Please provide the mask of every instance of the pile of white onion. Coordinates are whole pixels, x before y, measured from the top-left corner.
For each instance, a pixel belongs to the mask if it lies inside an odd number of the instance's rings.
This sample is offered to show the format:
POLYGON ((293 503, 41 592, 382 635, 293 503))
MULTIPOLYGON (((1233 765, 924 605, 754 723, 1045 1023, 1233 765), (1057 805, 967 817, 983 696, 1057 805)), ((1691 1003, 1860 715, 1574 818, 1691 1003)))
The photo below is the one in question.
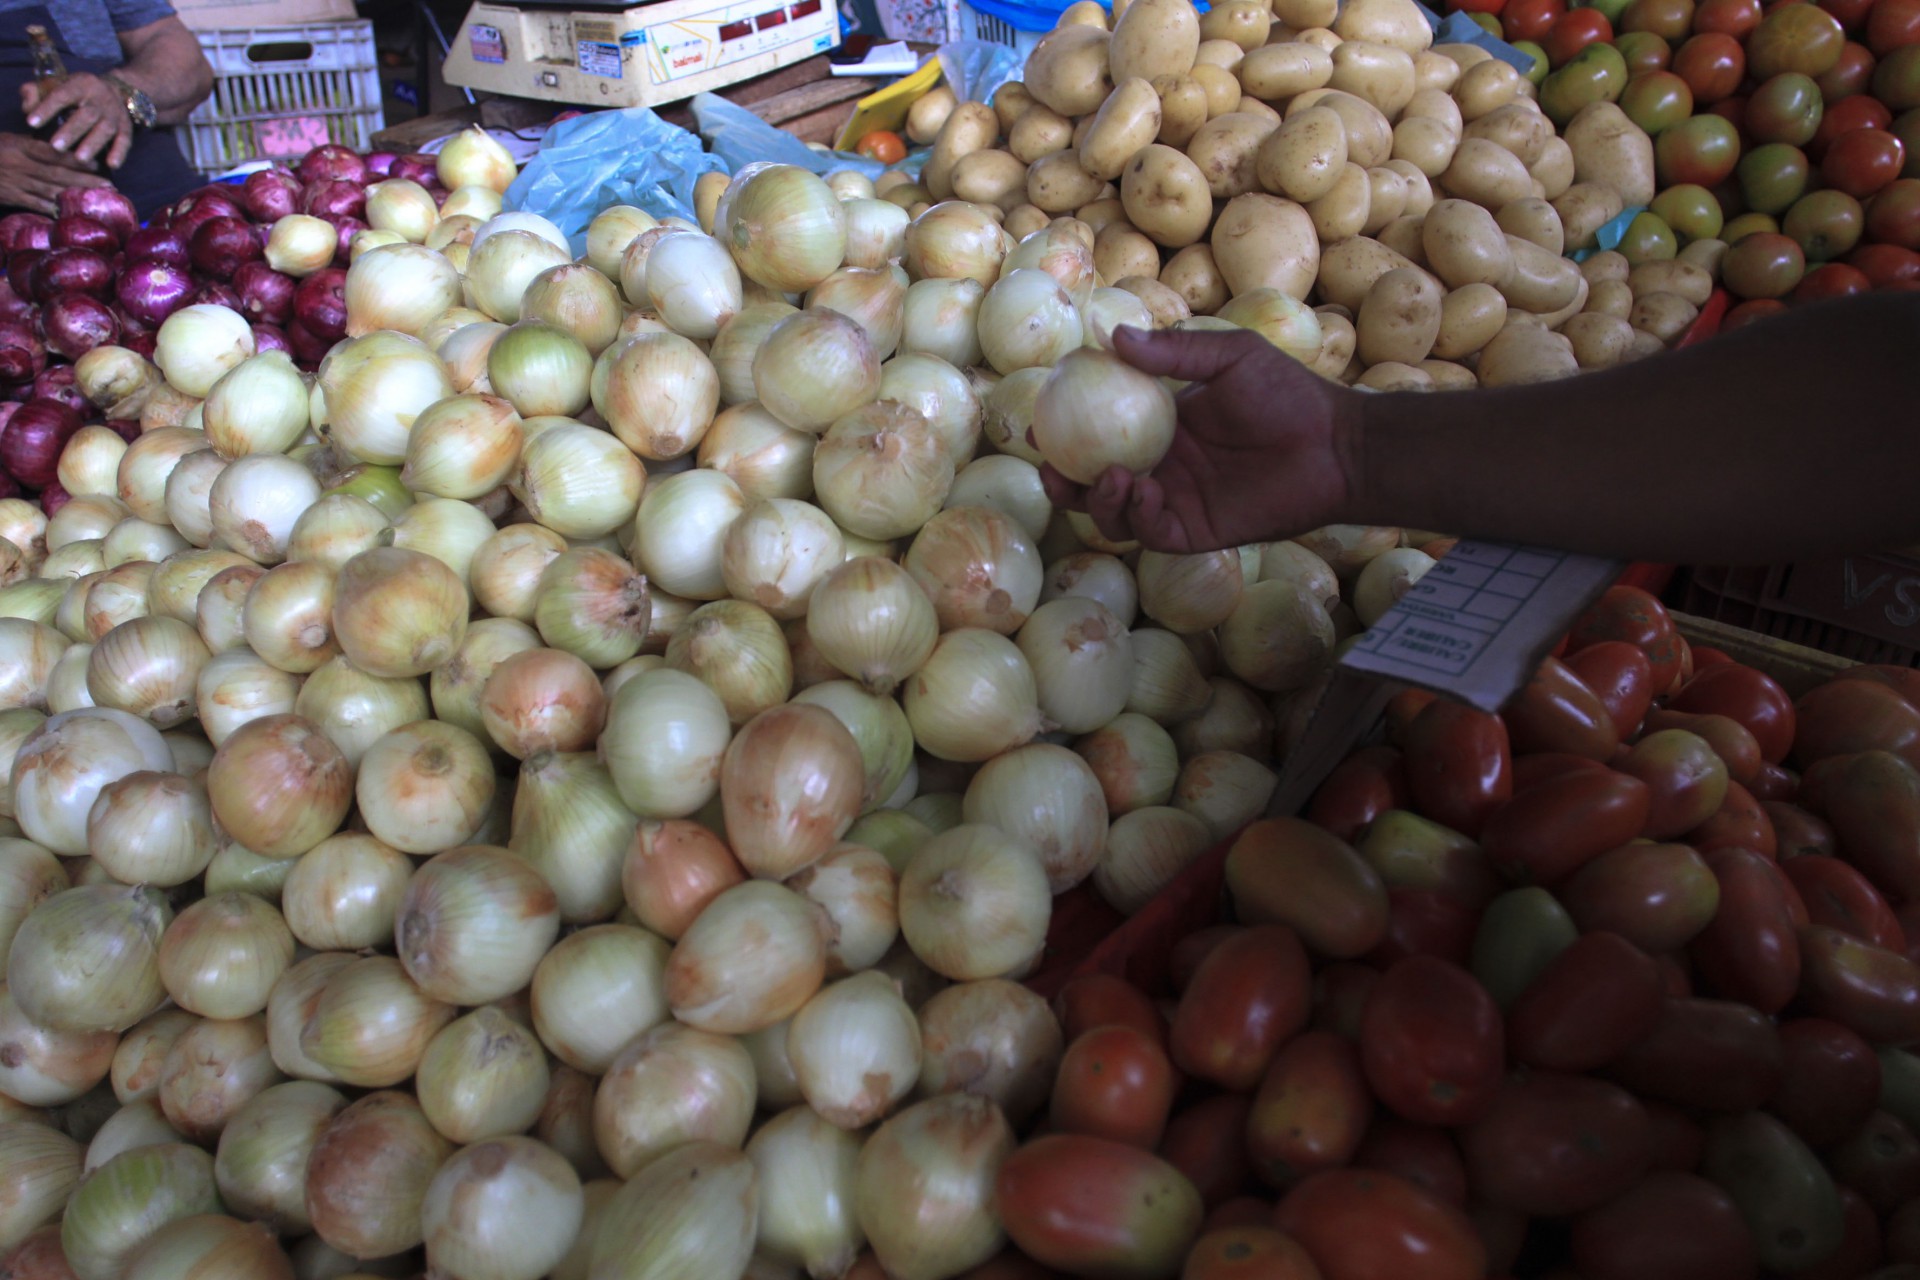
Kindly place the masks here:
MULTIPOLYGON (((1131 912, 1205 849, 1265 811, 1285 741, 1333 650, 1432 563, 1396 530, 1331 528, 1299 542, 1172 558, 1106 542, 1086 519, 1049 509, 1037 463, 1089 480, 1108 464, 1150 468, 1175 430, 1170 392, 1101 347, 1116 320, 1153 321, 1093 269, 1091 228, 1065 217, 1013 244, 996 211, 952 201, 910 216, 860 177, 761 165, 701 190, 701 225, 617 206, 593 221, 582 261, 550 222, 466 195, 454 214, 389 191, 346 279, 349 333, 311 380, 194 307, 161 329, 168 374, 109 351, 88 374, 145 428, 124 450, 75 437, 67 503, 50 521, 17 499, 0 503, 0 1274, 61 1254, 79 1280, 434 1274, 473 1280, 840 1275, 868 1248, 891 1274, 939 1280, 999 1251, 993 1173, 1043 1102, 1063 1045, 1047 1004, 1019 983, 1039 962, 1055 896, 1082 883, 1131 912)), ((473 133, 442 153, 448 188, 501 190, 513 172, 473 133)))

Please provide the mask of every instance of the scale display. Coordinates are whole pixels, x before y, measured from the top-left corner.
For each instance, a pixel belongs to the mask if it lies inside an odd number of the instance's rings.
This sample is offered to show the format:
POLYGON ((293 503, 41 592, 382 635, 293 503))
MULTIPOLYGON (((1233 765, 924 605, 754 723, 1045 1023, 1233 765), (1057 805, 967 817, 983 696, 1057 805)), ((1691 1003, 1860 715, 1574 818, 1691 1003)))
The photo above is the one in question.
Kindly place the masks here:
POLYGON ((824 9, 823 0, 794 0, 786 4, 769 4, 767 0, 746 0, 697 15, 651 25, 642 32, 645 59, 654 83, 665 83, 708 71, 790 45, 801 35, 792 28, 812 17, 817 22, 824 9))

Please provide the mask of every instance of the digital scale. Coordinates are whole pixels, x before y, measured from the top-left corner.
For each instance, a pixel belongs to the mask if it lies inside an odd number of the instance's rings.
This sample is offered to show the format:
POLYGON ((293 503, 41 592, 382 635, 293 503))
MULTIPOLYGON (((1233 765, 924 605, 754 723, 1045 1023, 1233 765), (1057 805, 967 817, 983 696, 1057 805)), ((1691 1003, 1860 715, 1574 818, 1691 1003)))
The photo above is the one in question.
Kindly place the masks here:
POLYGON ((663 0, 635 5, 629 0, 573 0, 559 5, 507 4, 476 0, 449 49, 443 72, 448 84, 510 96, 603 107, 657 106, 721 88, 827 52, 840 42, 840 26, 835 0, 663 0))

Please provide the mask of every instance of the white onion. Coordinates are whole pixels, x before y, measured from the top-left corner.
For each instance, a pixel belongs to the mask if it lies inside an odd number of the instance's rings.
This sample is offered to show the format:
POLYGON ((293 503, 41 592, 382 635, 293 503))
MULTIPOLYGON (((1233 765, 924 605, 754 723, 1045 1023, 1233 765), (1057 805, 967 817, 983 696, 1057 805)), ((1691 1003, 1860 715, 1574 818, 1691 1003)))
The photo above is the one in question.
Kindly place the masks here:
POLYGON ((886 693, 926 662, 938 639, 938 617, 924 590, 907 571, 889 561, 873 557, 853 558, 827 575, 814 589, 807 616, 807 633, 823 655, 836 668, 875 693, 886 693))
POLYGON ((1033 672, 1020 649, 1002 635, 981 629, 963 628, 942 635, 929 658, 907 682, 903 704, 920 748, 942 760, 980 762, 1031 739, 1042 727, 1033 672))
POLYGON ((621 873, 621 887, 628 907, 642 926, 670 940, 677 940, 715 897, 746 879, 745 873, 719 836, 694 822, 681 819, 663 821, 642 820, 634 831, 621 873))
POLYGON ((469 567, 469 579, 474 601, 496 619, 504 618, 530 623, 534 617, 538 585, 544 568, 568 548, 562 536, 537 524, 522 523, 501 528, 476 550, 469 567))
POLYGON ((753 1066, 747 1051, 736 1039, 668 1021, 635 1038, 614 1058, 597 1088, 594 1101, 594 1131, 601 1154, 618 1176, 632 1177, 665 1153, 691 1142, 714 1142, 736 1148, 744 1140, 753 1116, 755 1089, 753 1066))
POLYGON ((1102 605, 1091 599, 1068 597, 1040 606, 1020 631, 1017 642, 1032 669, 1041 712, 1049 724, 1070 733, 1084 733, 1105 724, 1126 707, 1134 677, 1134 649, 1131 633, 1102 605))
POLYGON ((46 707, 46 686, 58 660, 68 645, 68 640, 50 626, 23 618, 0 617, 0 651, 7 659, 0 669, 0 706, 9 709, 40 709, 46 707))
POLYGON ((669 948, 663 939, 628 925, 606 924, 584 929, 563 939, 542 959, 532 978, 532 1017, 541 1042, 563 1062, 593 1075, 605 1074, 627 1043, 669 1017, 663 979, 669 948))
POLYGON ((1215 837, 1205 822, 1187 811, 1164 806, 1150 806, 1136 809, 1117 818, 1108 831, 1106 852, 1092 876, 1100 896, 1121 913, 1130 915, 1140 910, 1188 865, 1214 843, 1215 837))
POLYGON ((165 1143, 183 1141, 182 1135, 167 1121, 158 1102, 151 1097, 123 1106, 102 1124, 87 1145, 84 1170, 90 1172, 124 1151, 165 1143))
POLYGON ((789 293, 809 289, 841 265, 847 246, 847 218, 839 199, 823 180, 804 168, 780 164, 739 173, 722 199, 721 211, 716 214, 715 233, 728 244, 743 274, 770 289, 789 293))
MULTIPOLYGON (((395 921, 395 945, 406 972, 429 998, 470 1006, 502 998, 524 987, 557 934, 560 921, 554 895, 537 873, 503 849, 474 846, 442 853, 422 866, 408 883, 395 921)), ((373 751, 365 767, 373 768, 373 751)))
POLYGON ((1038 269, 1022 267, 1003 275, 986 293, 978 313, 980 343, 987 362, 1003 375, 1025 368, 1060 366, 1063 357, 1081 346, 1084 337, 1079 315, 1070 297, 1054 277, 1038 269))
POLYGON ((1172 737, 1183 758, 1214 750, 1224 749, 1258 757, 1272 750, 1275 725, 1274 716, 1262 699, 1245 685, 1231 678, 1215 676, 1208 679, 1213 695, 1205 711, 1175 727, 1172 737))
POLYGON ((1013 1124, 1022 1125, 1042 1107, 1048 1098, 1065 1047, 1061 1027, 1045 1000, 1021 984, 1000 978, 955 984, 933 995, 919 1008, 924 1056, 919 1090, 925 1096, 964 1092, 993 1101, 1013 1124))
POLYGON ((811 289, 806 296, 806 309, 830 309, 852 320, 866 332, 874 352, 883 361, 892 355, 898 346, 902 331, 904 299, 908 285, 905 273, 894 267, 872 270, 845 266, 828 276, 811 289))
POLYGON ((1224 840, 1264 813, 1277 781, 1276 773, 1258 760, 1230 751, 1212 751, 1192 758, 1184 763, 1173 797, 1173 806, 1202 819, 1215 840, 1224 840))
POLYGON ((915 537, 902 563, 933 602, 941 628, 982 627, 1008 636, 1021 629, 1038 600, 1044 575, 1039 555, 1026 532, 1012 517, 988 507, 951 507, 932 516, 915 537))
MULTIPOLYGON (((294 711, 314 724, 342 753, 350 767, 357 769, 368 748, 385 734, 429 715, 429 703, 417 679, 380 677, 368 674, 343 656, 331 660, 306 679, 295 699, 294 711)), ((476 629, 491 622, 485 619, 476 629)))
POLYGON ((768 411, 789 427, 818 434, 876 397, 881 381, 880 358, 867 334, 858 323, 832 310, 801 311, 779 321, 769 332, 752 359, 752 374, 757 398, 768 411))
POLYGON ((58 461, 56 479, 70 495, 83 496, 94 494, 111 495, 116 491, 119 462, 128 445, 115 430, 102 426, 88 426, 82 428, 66 441, 58 461))
POLYGON ((615 341, 597 360, 591 390, 593 406, 621 442, 645 460, 666 462, 695 450, 713 420, 720 398, 719 378, 712 363, 700 349, 685 338, 672 333, 646 333, 623 345, 615 341))
POLYGON ((852 1131, 882 1119, 912 1090, 920 1072, 921 1044, 919 1025, 889 977, 869 970, 826 986, 793 1016, 786 1045, 796 1078, 809 1105, 830 1123, 852 1131))
POLYGON ((504 1137, 471 1145, 455 1153, 435 1174, 422 1204, 422 1221, 429 1267, 472 1280, 536 1280, 548 1274, 569 1249, 582 1221, 584 1203, 579 1179, 564 1159, 550 1148, 528 1137, 504 1137))
POLYGON ((824 707, 835 715, 852 735, 860 751, 865 770, 861 807, 863 812, 880 806, 900 788, 913 766, 913 739, 911 726, 897 701, 887 696, 871 693, 855 682, 846 680, 827 680, 801 691, 792 701, 824 707))
POLYGON ((0 837, 0 982, 7 977, 7 951, 19 926, 42 901, 69 887, 67 874, 52 854, 30 841, 11 837, 0 837))
POLYGON ((624 803, 641 817, 680 818, 696 812, 717 794, 721 761, 732 733, 726 709, 717 695, 697 679, 680 671, 649 671, 623 685, 611 702, 599 749, 624 803))
POLYGON ((314 1146, 307 1172, 306 1205, 317 1236, 353 1257, 379 1258, 417 1246, 423 1240, 422 1204, 434 1174, 453 1152, 452 1145, 434 1131, 411 1096, 385 1090, 359 1099, 331 1120, 314 1146))
MULTIPOLYGON (((369 956, 303 973, 299 964, 287 972, 274 996, 278 1000, 297 974, 304 979, 285 993, 311 1005, 297 1032, 297 1051, 311 1064, 346 1084, 366 1088, 387 1088, 413 1075, 430 1040, 456 1014, 454 1008, 425 996, 393 957, 369 956), (319 979, 317 993, 305 989, 319 979)), ((297 1004, 289 998, 286 1015, 297 1018, 297 1004)), ((323 953, 304 963, 333 958, 338 953, 323 953)), ((276 1050, 276 1062, 291 1056, 276 1050)), ((303 1064, 289 1060, 289 1072, 303 1064)))
POLYGON ((335 446, 361 462, 396 466, 405 460, 409 433, 415 419, 430 405, 455 393, 445 365, 421 341, 401 333, 377 331, 337 346, 324 362, 317 382, 326 397, 330 438, 335 446))
POLYGON ((206 1018, 241 1019, 265 1010, 271 989, 292 960, 296 941, 278 911, 249 893, 212 894, 186 908, 171 923, 161 941, 159 956, 160 975, 176 1005, 206 1018))
POLYGON ((167 1120, 190 1141, 210 1145, 237 1111, 251 1098, 284 1078, 272 1060, 264 1017, 255 1016, 228 1020, 206 1018, 183 1031, 170 1048, 164 1063, 156 1098, 167 1120))
MULTIPOLYGON (((945 501, 946 510, 967 507, 989 508, 1008 515, 1035 543, 1043 536, 1053 511, 1037 468, 1025 460, 1002 454, 994 454, 966 463, 958 473, 945 501)), ((1041 600, 1048 599, 1043 582, 1041 600)))
POLYGON ((287 926, 300 943, 317 951, 348 951, 374 947, 389 942, 403 891, 414 867, 406 856, 366 834, 344 832, 329 837, 303 855, 292 867, 282 891, 282 906, 287 926))
POLYGON ((522 299, 530 283, 545 270, 569 262, 572 255, 556 229, 549 223, 535 230, 523 220, 539 216, 506 212, 487 222, 475 234, 464 276, 465 302, 497 321, 510 324, 520 320, 522 299))
POLYGON ((900 879, 901 932, 918 957, 938 973, 958 981, 1019 974, 1038 957, 1052 913, 1046 871, 1034 849, 1023 840, 990 826, 962 825, 939 834, 916 853, 900 879))
POLYGON ((1106 842, 1107 808, 1099 781, 1083 759, 1064 747, 1036 743, 1007 752, 984 765, 967 787, 963 811, 965 822, 992 825, 1021 841, 1039 855, 1053 893, 1059 894, 1087 877, 1099 861, 1106 842))
POLYGON ((477 499, 505 482, 514 472, 522 446, 521 419, 508 402, 493 395, 467 394, 439 400, 419 415, 407 440, 401 483, 415 492, 441 498, 477 499))
POLYGON ((1152 551, 1142 551, 1137 571, 1141 608, 1150 618, 1175 634, 1191 634, 1210 630, 1226 621, 1240 601, 1243 581, 1238 553, 1229 550, 1191 555, 1170 555, 1152 551))
POLYGON ((1035 401, 1032 430, 1035 445, 1050 464, 1074 482, 1091 485, 1108 466, 1118 465, 1135 472, 1150 471, 1166 452, 1172 440, 1175 418, 1173 396, 1159 380, 1140 372, 1110 353, 1081 347, 1059 359, 1035 401))
POLYGON ((782 301, 759 301, 744 306, 722 325, 712 341, 709 354, 719 380, 721 404, 736 407, 756 400, 752 371, 752 363, 755 355, 775 325, 788 316, 796 314, 799 309, 782 301))
POLYGON ((1190 649, 1179 636, 1158 628, 1143 627, 1132 632, 1135 668, 1132 687, 1127 700, 1126 710, 1144 715, 1164 726, 1174 725, 1203 712, 1212 692, 1190 649))
POLYGON ((1178 775, 1180 756, 1168 731, 1144 715, 1128 711, 1074 744, 1074 750, 1088 763, 1104 794, 1109 812, 1117 816, 1145 807, 1163 805, 1171 799, 1178 775))
POLYGON ((805 617, 809 598, 818 582, 844 559, 844 544, 840 531, 824 513, 809 503, 787 498, 769 498, 746 508, 730 525, 723 544, 722 577, 728 591, 738 599, 755 603, 779 620, 805 617))
POLYGON ((347 658, 370 675, 395 678, 426 674, 452 656, 463 638, 470 606, 464 583, 443 563, 430 555, 397 547, 382 547, 357 555, 342 566, 337 576, 333 623, 335 634, 347 658))
POLYGON ((917 410, 891 401, 875 401, 838 418, 826 431, 813 456, 813 477, 819 503, 845 531, 882 541, 914 533, 939 511, 954 481, 954 463, 943 442, 917 410))
POLYGON ((608 1203, 590 1257, 589 1275, 596 1280, 643 1280, 647 1277, 741 1276, 752 1257, 758 1214, 757 1184, 752 1165, 744 1155, 717 1143, 701 1141, 678 1148, 638 1172, 608 1203))
POLYGON ((527 444, 510 488, 539 524, 570 538, 597 537, 611 532, 634 517, 646 479, 644 467, 629 449, 609 433, 581 425, 546 430, 527 444))
POLYGON ((723 1034, 740 1034, 766 1027, 791 1015, 817 991, 825 974, 827 916, 821 908, 791 890, 766 881, 750 881, 722 892, 684 933, 669 957, 666 992, 675 1017, 690 1026, 723 1034))
POLYGON ((539 635, 549 646, 575 655, 599 670, 633 658, 651 632, 651 621, 658 608, 660 594, 650 590, 647 579, 622 557, 595 546, 582 546, 562 553, 546 565, 535 591, 533 619, 539 635))
POLYGON ((738 600, 719 600, 696 609, 669 641, 665 657, 667 666, 697 676, 720 696, 732 723, 739 725, 787 700, 792 684, 791 654, 779 626, 763 608, 738 600))
POLYGON ((233 461, 218 474, 209 490, 209 515, 217 542, 262 564, 275 564, 284 558, 295 521, 320 495, 320 487, 306 467, 286 457, 272 454, 253 454, 233 461))
POLYGON ((165 742, 151 724, 124 712, 100 707, 55 714, 39 726, 19 747, 13 761, 11 779, 14 815, 26 836, 58 855, 77 856, 87 851, 86 822, 102 787, 140 770, 170 771, 172 760, 165 742))
POLYGON ((82 1173, 83 1148, 70 1137, 49 1125, 24 1121, 0 1122, 0 1246, 10 1251, 39 1226, 59 1217, 82 1173))
MULTIPOLYGON (((1013 244, 994 216, 970 202, 950 200, 932 206, 911 221, 905 233, 906 267, 917 280, 970 278, 989 286, 999 278, 1001 267, 1013 244)), ((974 361, 952 361, 961 367, 974 361)))
POLYGON ((156 336, 154 360, 174 388, 188 396, 205 397, 222 375, 256 352, 252 330, 244 316, 221 305, 195 304, 171 313, 161 325, 156 336))
POLYGON ((953 367, 963 369, 980 363, 983 359, 979 334, 979 312, 987 290, 981 282, 970 278, 950 279, 918 278, 909 288, 903 308, 902 354, 922 353, 941 359, 953 367))
POLYGON ((1239 605, 1220 628, 1221 658, 1234 676, 1254 688, 1269 692, 1290 692, 1308 683, 1323 667, 1335 643, 1334 627, 1326 612, 1307 587, 1293 581, 1267 580, 1246 587, 1239 605))
POLYGON ((119 1280, 132 1257, 161 1226, 197 1214, 218 1212, 221 1207, 214 1181, 212 1157, 203 1151, 179 1142, 131 1149, 120 1154, 83 1179, 67 1204, 61 1227, 61 1242, 67 1263, 79 1280, 119 1280))
POLYGON ((523 1132, 532 1127, 542 1111, 551 1083, 545 1054, 535 1034, 493 1006, 483 1006, 447 1024, 429 1041, 416 1073, 415 1088, 424 1114, 440 1134, 455 1143, 469 1143, 523 1132))
POLYGON ((865 1241, 854 1212, 855 1175, 861 1138, 825 1121, 810 1107, 796 1106, 767 1121, 746 1145, 746 1153, 757 1171, 761 1193, 757 1246, 767 1257, 806 1268, 811 1275, 845 1275, 865 1241))
POLYGON ((662 238, 646 259, 646 299, 661 320, 682 336, 694 339, 711 339, 742 307, 741 275, 726 247, 710 235, 686 234, 662 238))
POLYGON ((661 590, 692 600, 718 600, 729 594, 723 572, 724 552, 728 530, 746 507, 744 496, 730 478, 720 472, 697 470, 667 477, 649 485, 641 500, 635 522, 635 560, 661 590))
POLYGON ((832 849, 859 813, 866 772, 857 742, 835 715, 821 706, 795 703, 768 709, 746 723, 728 746, 721 768, 720 795, 729 842, 749 875, 781 880, 803 869, 832 849))
MULTIPOLYGON (((384 329, 417 336, 430 321, 461 299, 461 275, 442 253, 419 244, 427 229, 418 226, 401 232, 412 243, 394 244, 356 255, 347 272, 344 291, 348 338, 356 338, 384 329)), ((383 183, 369 192, 368 215, 372 221, 375 192, 390 185, 383 183)))
POLYGON ((607 207, 594 216, 586 231, 586 259, 591 266, 610 279, 618 276, 621 256, 635 237, 658 224, 653 216, 634 206, 621 204, 607 207))
POLYGON ((275 271, 302 278, 330 265, 337 252, 338 232, 322 218, 300 214, 291 214, 274 221, 265 249, 266 261, 275 271))
POLYGON ((307 851, 336 830, 353 800, 353 772, 341 752, 310 722, 297 715, 275 715, 252 720, 235 731, 222 744, 209 768, 208 787, 213 813, 224 832, 256 854, 273 858, 292 858, 307 851))
POLYGON ((166 1055, 175 1040, 199 1019, 178 1009, 169 1007, 161 1009, 140 1022, 123 1036, 115 1051, 110 1076, 113 1094, 123 1105, 153 1097, 157 1090, 166 1055))
POLYGON ((542 875, 554 892, 563 923, 592 923, 612 917, 621 905, 621 869, 636 827, 636 817, 623 803, 609 771, 590 753, 540 752, 528 758, 521 770, 518 786, 513 791, 508 847, 542 875))
POLYGON ((990 1259, 1006 1241, 994 1204, 994 1185, 999 1169, 1018 1143, 1006 1119, 992 1102, 967 1094, 945 1094, 911 1106, 879 1127, 863 1147, 857 1165, 855 1202, 858 1219, 886 1275, 922 1279, 957 1275, 990 1259))
POLYGON ((0 1093, 26 1106, 51 1107, 75 1102, 107 1076, 117 1045, 117 1037, 113 1031, 65 1031, 39 1026, 27 1016, 11 993, 0 987, 0 1093))

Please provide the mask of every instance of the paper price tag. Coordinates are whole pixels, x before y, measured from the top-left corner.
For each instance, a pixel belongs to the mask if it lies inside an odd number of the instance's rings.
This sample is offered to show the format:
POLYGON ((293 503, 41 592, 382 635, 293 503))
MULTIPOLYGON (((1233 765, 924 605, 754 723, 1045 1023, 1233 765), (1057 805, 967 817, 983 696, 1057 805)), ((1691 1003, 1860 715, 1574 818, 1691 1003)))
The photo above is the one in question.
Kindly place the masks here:
POLYGON ((256 134, 261 154, 271 158, 288 158, 300 156, 329 143, 330 139, 325 119, 317 117, 292 117, 258 122, 256 134))

